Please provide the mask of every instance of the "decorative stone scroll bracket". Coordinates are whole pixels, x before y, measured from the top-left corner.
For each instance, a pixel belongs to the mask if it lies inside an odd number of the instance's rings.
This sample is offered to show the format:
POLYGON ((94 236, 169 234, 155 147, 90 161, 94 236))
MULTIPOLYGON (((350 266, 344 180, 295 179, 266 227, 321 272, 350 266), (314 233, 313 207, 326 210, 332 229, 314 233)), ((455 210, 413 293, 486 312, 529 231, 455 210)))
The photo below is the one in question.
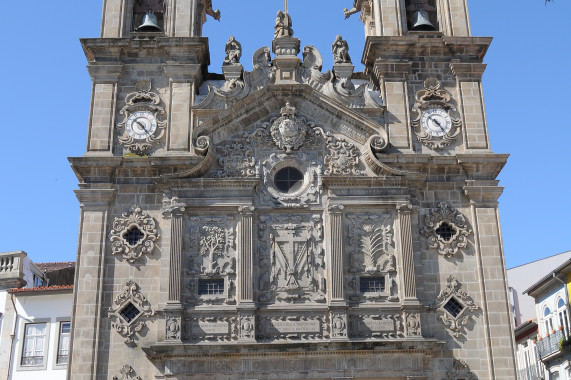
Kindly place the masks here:
POLYGON ((441 89, 441 84, 439 80, 435 78, 427 78, 424 83, 424 89, 416 92, 416 101, 412 108, 411 117, 411 124, 418 139, 421 143, 430 148, 436 150, 441 150, 453 143, 460 134, 462 123, 460 115, 451 100, 451 95, 447 90, 441 89), (428 133, 422 123, 423 116, 427 110, 434 108, 443 110, 449 116, 451 123, 451 128, 441 135, 436 135, 433 133, 428 133))
POLYGON ((134 344, 133 336, 147 326, 142 319, 152 317, 155 313, 146 297, 140 291, 139 285, 130 279, 125 285, 122 293, 116 295, 114 302, 115 305, 109 308, 108 316, 115 321, 110 324, 112 328, 125 338, 124 342, 127 344, 134 344))
POLYGON ((444 202, 439 202, 437 208, 430 210, 430 215, 426 216, 424 221, 425 225, 420 232, 427 238, 429 247, 438 250, 439 254, 447 258, 451 258, 458 252, 459 248, 466 248, 468 241, 467 237, 471 234, 471 230, 468 226, 465 217, 457 210, 444 202))
POLYGON ((437 298, 437 302, 431 308, 435 308, 438 314, 438 319, 442 321, 454 338, 464 338, 466 333, 466 328, 469 323, 474 320, 475 315, 480 309, 462 287, 462 285, 454 276, 449 276, 447 280, 447 284, 446 288, 442 289, 437 298))
POLYGON ((160 234, 157 232, 155 220, 138 206, 135 205, 130 208, 129 213, 123 213, 121 217, 115 219, 113 223, 113 228, 109 234, 109 238, 112 243, 111 247, 113 255, 121 254, 125 260, 132 264, 139 260, 143 254, 148 254, 152 253, 156 241, 160 238, 160 234))

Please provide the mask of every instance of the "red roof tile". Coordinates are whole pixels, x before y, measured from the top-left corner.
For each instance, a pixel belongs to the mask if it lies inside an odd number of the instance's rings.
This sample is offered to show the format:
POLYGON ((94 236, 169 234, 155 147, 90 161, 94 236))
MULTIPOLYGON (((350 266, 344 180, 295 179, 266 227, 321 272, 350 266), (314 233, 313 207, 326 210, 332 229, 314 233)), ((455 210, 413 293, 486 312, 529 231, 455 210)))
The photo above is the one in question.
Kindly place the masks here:
POLYGON ((13 288, 8 290, 9 293, 17 293, 34 292, 32 293, 39 292, 47 292, 56 291, 67 290, 71 290, 73 289, 73 285, 62 285, 60 286, 47 286, 43 287, 23 288, 13 288))

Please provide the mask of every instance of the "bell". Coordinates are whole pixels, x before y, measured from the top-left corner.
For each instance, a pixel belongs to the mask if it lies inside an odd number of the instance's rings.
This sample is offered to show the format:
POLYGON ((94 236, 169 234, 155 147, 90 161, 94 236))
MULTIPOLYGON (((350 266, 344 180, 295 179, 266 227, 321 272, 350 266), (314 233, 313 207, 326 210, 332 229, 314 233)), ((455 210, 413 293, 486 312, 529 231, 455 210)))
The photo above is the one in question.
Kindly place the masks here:
POLYGON ((413 14, 412 21, 412 25, 411 30, 416 31, 432 31, 436 30, 435 26, 429 21, 428 13, 424 10, 418 10, 413 14))
POLYGON ((148 12, 144 15, 143 19, 143 23, 137 28, 134 30, 141 32, 153 32, 162 31, 162 29, 158 26, 157 21, 157 16, 150 12, 148 12))

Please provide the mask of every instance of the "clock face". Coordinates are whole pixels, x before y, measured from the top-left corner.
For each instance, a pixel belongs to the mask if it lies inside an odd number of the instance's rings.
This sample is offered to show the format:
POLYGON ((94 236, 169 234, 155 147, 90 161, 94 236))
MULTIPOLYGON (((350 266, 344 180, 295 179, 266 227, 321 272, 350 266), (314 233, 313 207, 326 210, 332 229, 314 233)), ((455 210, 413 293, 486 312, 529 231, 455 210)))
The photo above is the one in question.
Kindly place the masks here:
POLYGON ((144 111, 137 111, 130 115, 126 123, 126 131, 129 135, 135 139, 140 140, 145 139, 151 136, 155 132, 157 125, 155 117, 151 113, 144 111))
POLYGON ((444 136, 450 131, 452 126, 452 122, 448 112, 441 108, 430 108, 423 112, 421 120, 421 124, 423 129, 429 134, 433 136, 444 136))

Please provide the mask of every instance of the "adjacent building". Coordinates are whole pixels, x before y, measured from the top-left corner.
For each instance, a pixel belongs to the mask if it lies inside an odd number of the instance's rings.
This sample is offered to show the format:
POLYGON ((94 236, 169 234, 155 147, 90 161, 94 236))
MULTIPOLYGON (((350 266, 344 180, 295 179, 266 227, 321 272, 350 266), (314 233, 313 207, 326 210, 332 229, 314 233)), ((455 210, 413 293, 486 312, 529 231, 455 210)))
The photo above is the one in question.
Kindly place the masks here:
POLYGON ((13 380, 26 379, 65 380, 67 374, 71 329, 71 314, 73 294, 73 274, 75 266, 73 262, 36 264, 31 261, 23 251, 0 253, 0 378, 13 380))
POLYGON ((537 335, 536 346, 537 356, 542 362, 546 372, 543 378, 558 380, 571 379, 571 346, 569 317, 570 313, 569 302, 569 289, 571 282, 571 259, 549 271, 540 279, 523 292, 534 298, 537 318, 537 335))
POLYGON ((466 0, 355 0, 345 16, 359 13, 365 25, 364 73, 355 73, 346 41, 332 35, 334 64, 330 71, 322 71, 322 53, 312 46, 311 36, 294 36, 288 7, 277 14, 275 29, 258 31, 274 37, 270 48, 262 46, 253 54, 253 71, 244 71, 240 41, 229 37, 222 74, 208 73, 209 45, 201 30, 206 17, 221 17, 210 0, 104 0, 101 37, 81 40, 93 83, 87 147, 84 156, 69 158, 80 185, 77 191, 81 214, 74 301, 69 379, 333 379, 512 379, 516 378, 513 331, 497 203, 503 190, 496 179, 508 156, 491 151, 482 90, 483 60, 492 38, 471 36, 466 0))

